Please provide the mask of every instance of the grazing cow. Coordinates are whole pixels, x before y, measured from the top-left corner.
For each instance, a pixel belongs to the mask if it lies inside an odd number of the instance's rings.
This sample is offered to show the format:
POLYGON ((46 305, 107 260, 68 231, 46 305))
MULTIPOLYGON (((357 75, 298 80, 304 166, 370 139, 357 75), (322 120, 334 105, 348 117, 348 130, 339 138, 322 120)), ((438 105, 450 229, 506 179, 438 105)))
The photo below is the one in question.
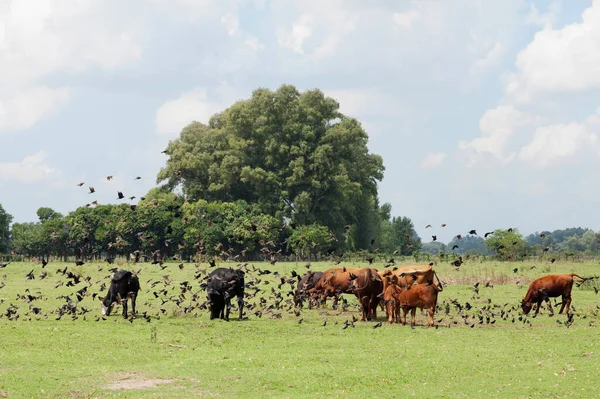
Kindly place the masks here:
POLYGON ((575 276, 585 282, 584 278, 574 273, 569 274, 562 274, 548 275, 534 280, 530 285, 525 297, 522 301, 521 307, 526 316, 532 308, 534 303, 538 303, 533 317, 537 317, 542 301, 546 301, 552 316, 554 313, 549 298, 554 297, 562 296, 562 305, 559 312, 560 315, 566 307, 566 312, 568 315, 571 301, 571 292, 575 276))
POLYGON ((307 291, 314 288, 318 281, 322 276, 323 272, 317 272, 309 271, 302 276, 298 283, 297 288, 294 295, 294 302, 295 306, 302 308, 304 300, 308 297, 309 301, 309 309, 311 308, 312 302, 311 298, 309 297, 307 291))
POLYGON ((429 311, 429 319, 428 326, 430 327, 434 325, 434 318, 437 302, 438 293, 444 290, 441 284, 437 285, 432 283, 433 284, 417 284, 410 287, 410 289, 405 289, 401 290, 398 299, 403 312, 401 321, 404 326, 406 323, 406 316, 409 310, 411 311, 411 328, 415 325, 416 308, 425 309, 429 311))
POLYGON ((137 295, 140 288, 138 277, 130 271, 120 270, 115 273, 111 281, 107 296, 103 300, 101 297, 102 305, 102 316, 109 316, 115 303, 122 304, 123 308, 123 314, 124 318, 127 318, 127 300, 131 298, 132 314, 136 313, 135 307, 137 295))
POLYGON ((231 298, 237 296, 239 312, 239 318, 241 321, 243 316, 244 294, 244 280, 245 274, 242 270, 230 268, 217 268, 210 273, 207 278, 207 294, 210 311, 210 319, 219 318, 229 321, 229 317, 231 306, 231 298))
POLYGON ((356 296, 359 301, 361 310, 361 321, 371 320, 371 317, 376 318, 376 308, 380 298, 380 294, 382 293, 383 285, 382 279, 375 269, 365 268, 355 275, 357 277, 352 276, 350 289, 356 296))

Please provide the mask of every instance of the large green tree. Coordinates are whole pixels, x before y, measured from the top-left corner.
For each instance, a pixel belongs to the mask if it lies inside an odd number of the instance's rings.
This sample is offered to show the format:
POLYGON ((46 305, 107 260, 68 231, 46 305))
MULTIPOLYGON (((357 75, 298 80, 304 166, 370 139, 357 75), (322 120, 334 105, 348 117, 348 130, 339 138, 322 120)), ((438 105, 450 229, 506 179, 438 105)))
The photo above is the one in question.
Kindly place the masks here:
MULTIPOLYGON (((301 93, 292 85, 282 85, 278 90, 256 89, 249 100, 239 101, 219 114, 214 115, 206 126, 195 121, 183 129, 179 139, 170 142, 166 151, 169 158, 166 165, 158 174, 157 181, 172 189, 180 185, 188 200, 224 201, 229 202, 240 200, 257 205, 262 212, 281 218, 287 217, 301 225, 317 223, 328 227, 339 236, 344 235, 344 225, 356 225, 355 233, 371 230, 377 207, 377 182, 382 180, 384 169, 381 156, 369 153, 367 145, 368 136, 358 121, 339 112, 339 105, 334 99, 327 97, 319 90, 309 90, 301 93)), ((364 248, 371 238, 356 235, 355 245, 364 248)))
POLYGON ((12 215, 6 212, 0 204, 0 253, 4 253, 8 252, 10 241, 10 225, 13 219, 12 215))

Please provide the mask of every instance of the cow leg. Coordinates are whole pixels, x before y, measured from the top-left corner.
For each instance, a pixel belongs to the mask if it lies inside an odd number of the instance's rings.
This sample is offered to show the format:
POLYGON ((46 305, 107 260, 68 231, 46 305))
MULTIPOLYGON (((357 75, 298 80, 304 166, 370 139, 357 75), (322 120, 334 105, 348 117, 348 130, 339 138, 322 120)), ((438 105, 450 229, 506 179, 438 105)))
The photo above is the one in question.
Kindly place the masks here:
POLYGON ((406 318, 408 311, 407 307, 402 306, 402 314, 401 321, 402 325, 405 325, 406 323, 406 318))
POLYGON ((430 327, 434 326, 434 321, 435 307, 429 309, 429 321, 428 326, 430 327))
POLYGON ((244 302, 243 296, 238 296, 238 301, 237 299, 239 310, 239 320, 242 320, 243 316, 243 312, 244 302))
POLYGON ((416 307, 415 307, 411 309, 411 328, 414 328, 415 324, 416 314, 416 307))
POLYGON ((131 296, 132 314, 133 315, 137 314, 136 313, 136 300, 137 296, 138 295, 134 294, 132 295, 131 296))
POLYGON ((400 310, 400 306, 399 301, 395 300, 394 311, 395 321, 396 323, 400 323, 401 319, 400 310))
POLYGON ((127 318, 127 298, 126 296, 122 302, 123 312, 123 317, 126 318, 127 318))
POLYGON ((559 314, 562 313, 563 309, 563 307, 566 307, 566 314, 569 314, 571 300, 571 296, 570 295, 568 296, 564 296, 562 297, 562 301, 563 303, 561 308, 559 314))
MULTIPOLYGON (((552 315, 553 317, 554 313, 550 299, 547 297, 546 296, 545 300, 547 304, 550 314, 551 317, 552 315)), ((561 306, 561 310, 562 312, 562 308, 561 306)), ((564 302, 563 303, 564 305, 564 302)))
POLYGON ((386 306, 386 311, 388 320, 388 324, 393 324, 394 314, 394 305, 393 300, 389 300, 386 306))
POLYGON ((225 315, 224 319, 227 321, 229 321, 229 318, 231 306, 231 302, 229 297, 227 297, 225 301, 225 315))
POLYGON ((540 309, 542 300, 537 301, 536 310, 533 317, 535 318, 537 315, 540 309))

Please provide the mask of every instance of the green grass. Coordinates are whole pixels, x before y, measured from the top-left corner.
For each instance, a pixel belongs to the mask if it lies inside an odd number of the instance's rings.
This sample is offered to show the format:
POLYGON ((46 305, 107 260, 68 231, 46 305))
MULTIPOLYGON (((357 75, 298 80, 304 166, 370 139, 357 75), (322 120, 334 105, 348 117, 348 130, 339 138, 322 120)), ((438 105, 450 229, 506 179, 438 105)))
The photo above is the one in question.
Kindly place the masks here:
MULTIPOLYGON (((597 398, 600 391, 598 372, 600 365, 598 297, 590 287, 573 288, 574 323, 567 329, 564 315, 549 316, 544 307, 537 318, 518 319, 520 313, 513 309, 505 321, 498 317, 501 308, 507 310, 518 305, 532 279, 548 273, 576 272, 585 276, 595 275, 600 267, 597 263, 465 263, 458 272, 448 265, 435 266, 440 279, 448 284, 439 296, 438 329, 423 327, 426 316, 417 311, 417 327, 384 324, 382 328, 373 328, 375 322, 356 322, 354 327, 343 329, 344 322, 359 314, 354 299, 346 296, 352 305, 346 312, 330 309, 304 309, 299 317, 284 309, 274 311, 283 315, 280 320, 264 309, 262 319, 253 314, 259 307, 248 311, 249 320, 227 322, 209 319, 207 312, 196 307, 185 315, 182 310, 185 306, 204 302, 205 295, 194 278, 196 266, 187 263, 182 271, 173 263, 164 270, 149 264, 130 265, 133 270, 142 269, 140 276, 142 286, 137 310, 152 316, 150 323, 139 317, 132 322, 122 319, 119 308, 106 320, 95 321, 100 314, 99 301, 87 295, 79 305, 91 311, 84 316, 56 318, 55 310, 65 302, 61 295, 71 295, 88 283, 81 283, 75 287, 55 286, 58 281, 68 281, 55 270, 66 267, 90 278, 89 294, 98 292, 100 282, 108 282, 108 267, 104 264, 83 265, 51 263, 44 269, 50 273, 46 279, 40 280, 41 264, 14 263, 0 270, 0 278, 6 285, 0 289, 0 373, 0 397, 17 398, 187 398, 192 397, 259 398, 395 398, 597 398), (181 281, 189 281, 194 289, 186 293, 181 308, 171 301, 162 304, 161 298, 178 297, 181 281), (453 300, 472 305, 472 310, 464 312, 468 326, 452 304, 448 315, 444 314, 445 305, 453 300), (478 314, 487 306, 497 315, 494 324, 479 323, 478 314), (35 316, 22 296, 28 294, 43 297, 31 303, 43 311, 35 316), (6 310, 12 304, 19 306, 17 321, 6 320, 6 310), (152 289, 149 284, 165 275, 172 281, 170 285, 158 284, 152 289), (479 295, 474 295, 472 283, 481 282, 479 295), (33 268, 36 279, 28 281, 24 276, 33 268), (168 293, 157 298, 151 293, 164 288, 168 293), (482 287, 489 278, 494 288, 482 287), (151 386, 157 380, 171 380, 151 386), (191 302, 193 294, 198 294, 197 301, 191 302), (133 389, 113 389, 125 386, 133 389)), ((260 283, 267 306, 275 303, 271 287, 277 292, 278 276, 262 275, 260 283)), ((254 264, 289 276, 291 270, 304 271, 304 263, 254 264)), ((312 268, 322 270, 332 265, 327 263, 315 263, 312 268)), ((282 306, 286 305, 288 285, 284 285, 282 306)), ((379 311, 379 321, 384 321, 384 313, 379 311)))

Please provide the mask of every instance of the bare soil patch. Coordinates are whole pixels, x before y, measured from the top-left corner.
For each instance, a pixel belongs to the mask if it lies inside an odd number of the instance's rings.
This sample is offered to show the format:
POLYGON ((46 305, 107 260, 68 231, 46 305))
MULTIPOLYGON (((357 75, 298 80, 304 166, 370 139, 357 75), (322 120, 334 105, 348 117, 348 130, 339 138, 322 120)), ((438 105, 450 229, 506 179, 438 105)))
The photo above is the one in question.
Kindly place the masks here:
POLYGON ((139 373, 135 372, 120 373, 113 381, 105 386, 106 389, 113 390, 121 390, 144 389, 149 389, 154 388, 161 384, 175 383, 176 379, 145 378, 139 373))

